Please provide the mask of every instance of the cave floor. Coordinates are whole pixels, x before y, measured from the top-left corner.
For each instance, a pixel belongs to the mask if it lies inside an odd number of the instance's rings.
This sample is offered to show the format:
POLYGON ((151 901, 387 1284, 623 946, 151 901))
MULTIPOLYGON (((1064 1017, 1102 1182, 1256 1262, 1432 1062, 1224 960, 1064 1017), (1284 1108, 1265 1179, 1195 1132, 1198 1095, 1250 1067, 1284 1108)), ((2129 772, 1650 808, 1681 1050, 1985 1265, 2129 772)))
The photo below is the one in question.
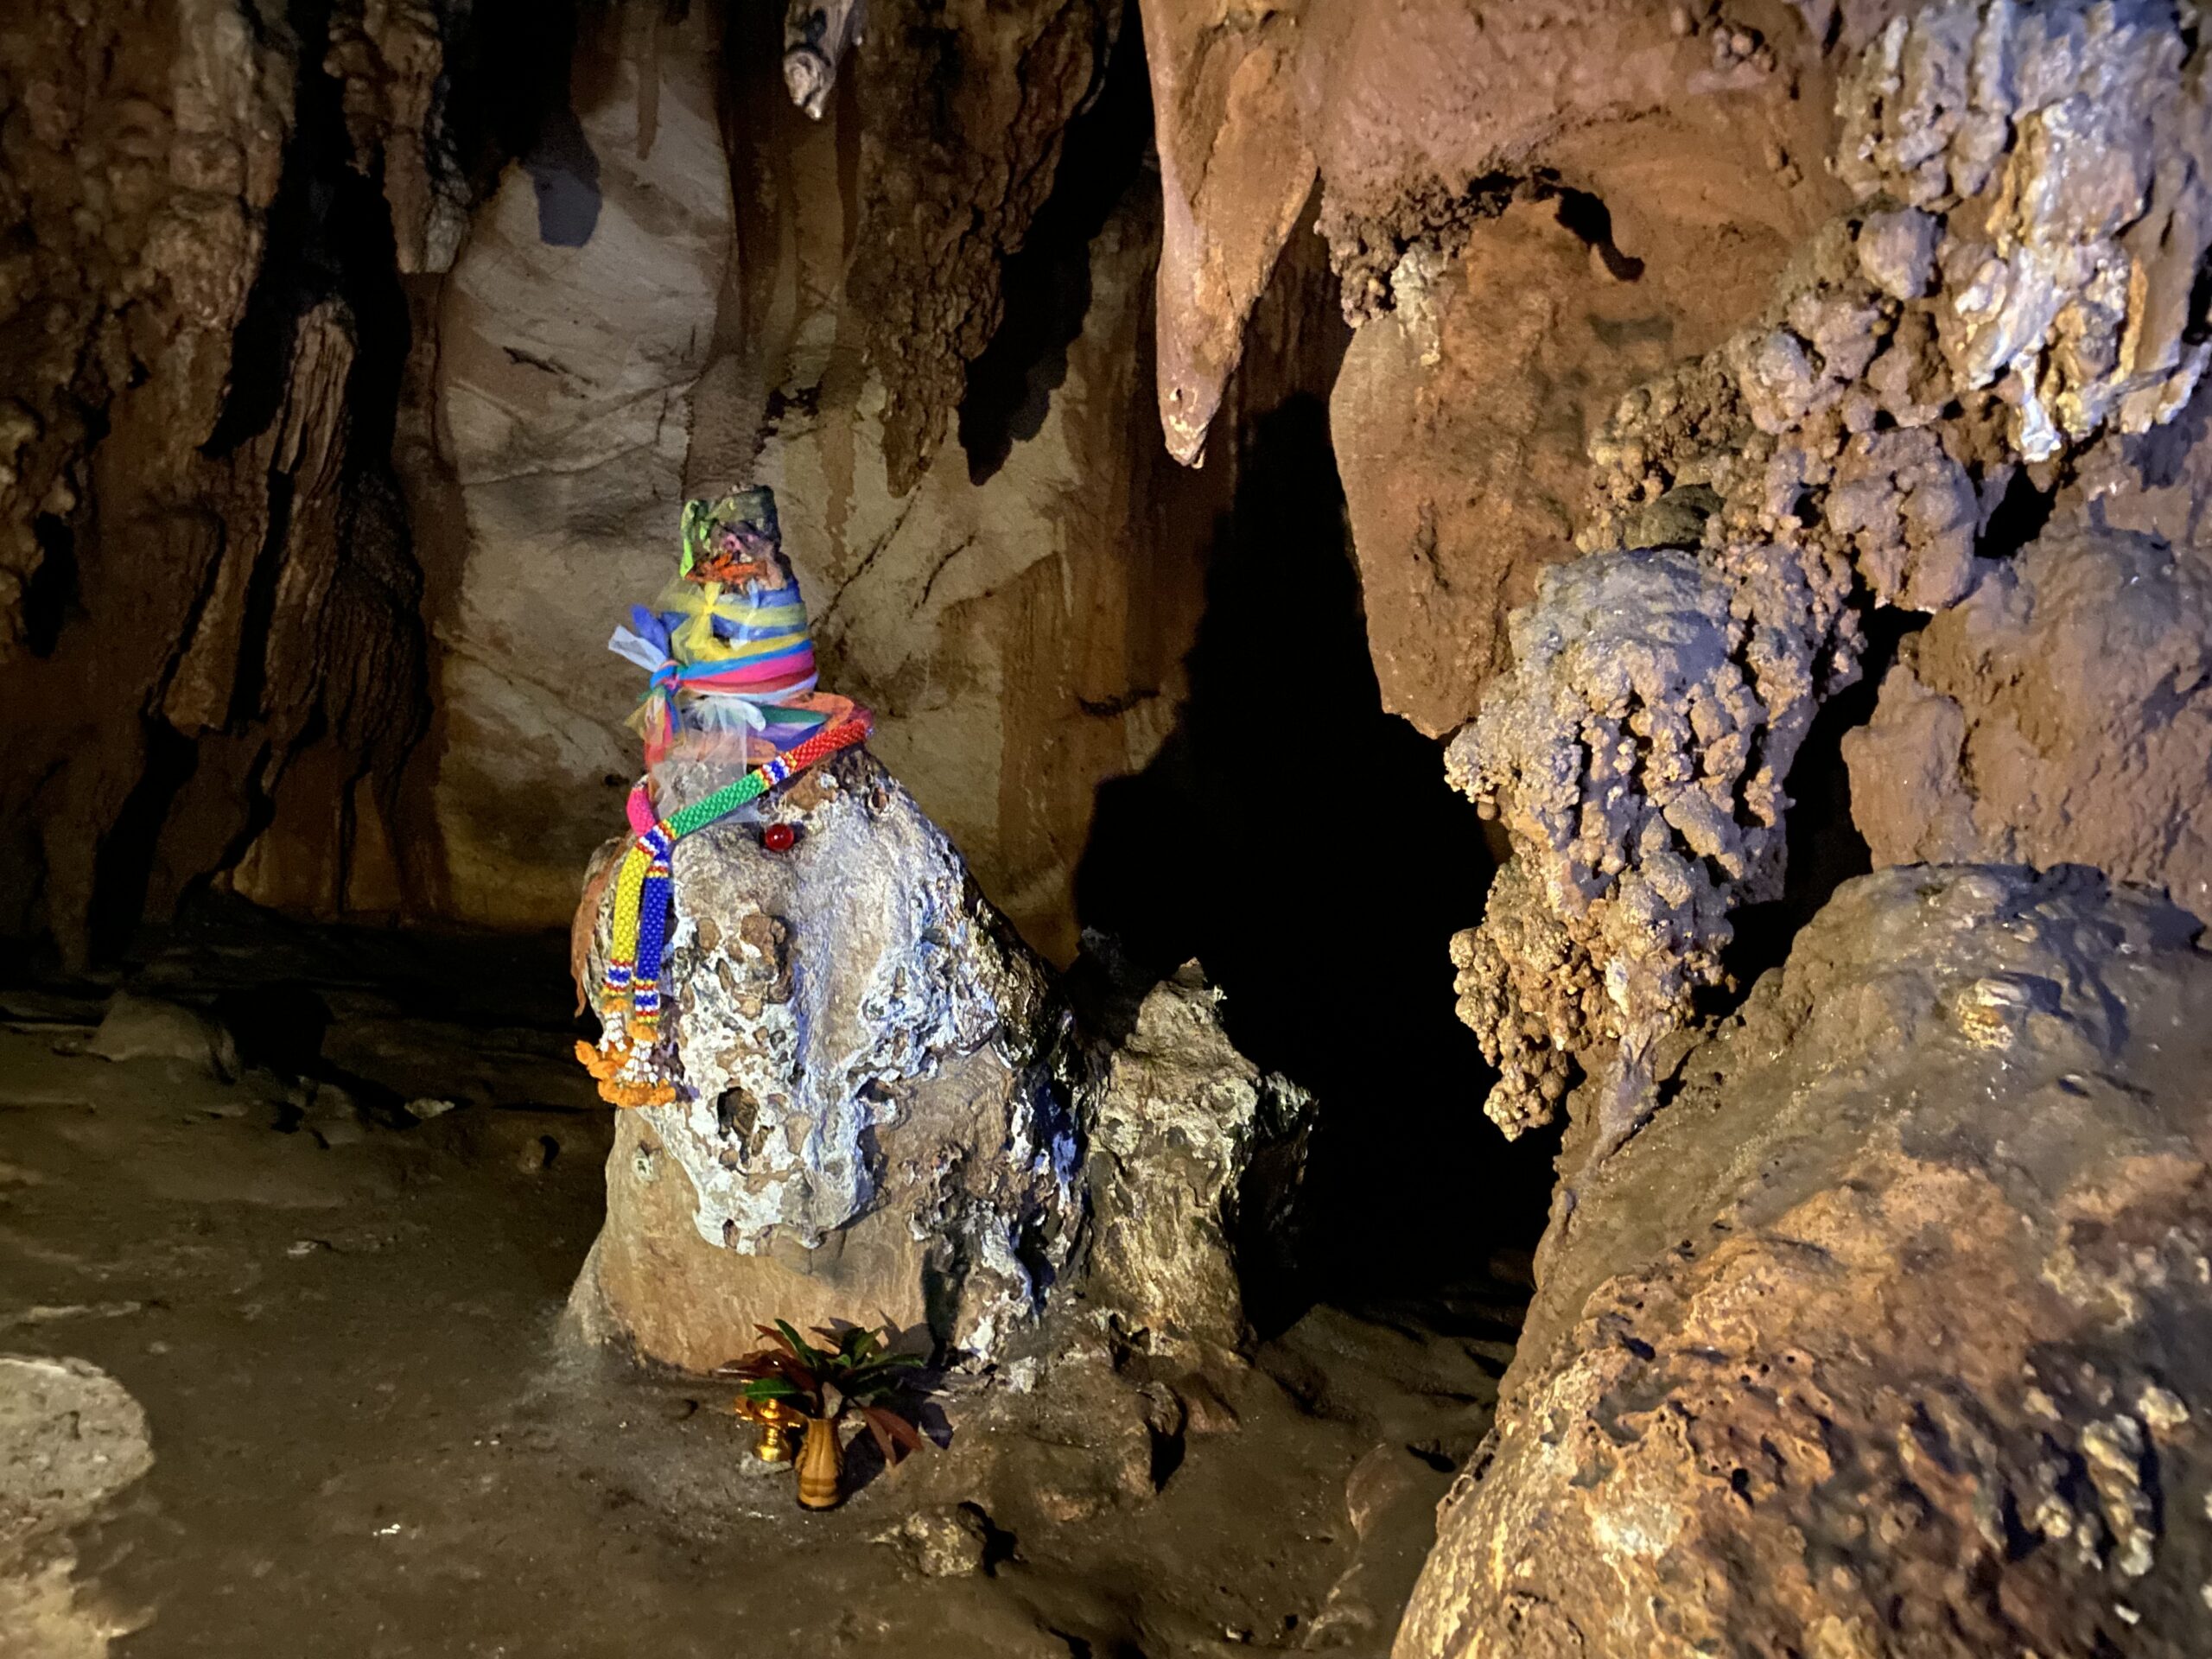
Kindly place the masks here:
MULTIPOLYGON (((985 1400, 952 1394, 942 1407, 950 1444, 867 1481, 836 1513, 800 1513, 788 1472, 754 1461, 723 1385, 645 1373, 569 1342, 560 1313, 599 1221, 608 1120, 564 1053, 566 1030, 440 984, 481 963, 459 950, 427 967, 397 948, 364 968, 345 945, 302 932, 279 942, 200 939, 138 960, 129 988, 235 1009, 246 1062, 233 1082, 175 1057, 106 1060, 86 1052, 106 986, 0 992, 0 1352, 82 1358, 111 1374, 145 1409, 155 1461, 86 1522, 0 1571, 0 1647, 18 1659, 67 1655, 664 1655, 1164 1656, 1313 1649, 1382 1655, 1433 1533, 1433 1504, 1484 1431, 1524 1291, 1501 1281, 1401 1307, 1316 1308, 1215 1388, 1138 1478, 1096 1452, 1096 1479, 1070 1498, 1070 1440, 1127 1441, 1013 1426, 985 1400), (945 1576, 901 1523, 967 1502, 990 1517, 987 1566, 945 1576)), ((509 996, 557 1008, 558 969, 540 963, 503 976, 509 996)))

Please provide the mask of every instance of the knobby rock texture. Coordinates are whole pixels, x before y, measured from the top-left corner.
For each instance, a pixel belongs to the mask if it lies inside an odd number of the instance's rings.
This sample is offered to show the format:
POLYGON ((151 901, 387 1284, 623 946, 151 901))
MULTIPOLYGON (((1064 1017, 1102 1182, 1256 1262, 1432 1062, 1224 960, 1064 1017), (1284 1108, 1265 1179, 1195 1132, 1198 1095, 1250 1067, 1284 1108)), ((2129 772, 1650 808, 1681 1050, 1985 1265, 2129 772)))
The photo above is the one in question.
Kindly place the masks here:
POLYGON ((111 1639, 140 1627, 144 1620, 105 1605, 72 1580, 77 1557, 69 1542, 70 1530, 93 1518, 111 1497, 144 1477, 155 1461, 146 1414, 137 1400, 109 1374, 82 1358, 0 1353, 0 1641, 10 1653, 104 1659, 111 1639))
POLYGON ((1526 873, 1497 888, 1483 925, 1455 944, 1462 1011, 1503 1075, 1487 1109, 1511 1134, 1549 1119, 1576 1056, 1609 1053, 1605 1141, 1630 1134, 1649 1106, 1643 1071, 1652 1044, 1690 1016, 1698 989, 1720 982, 1732 908, 1781 895, 1788 773, 1821 701, 1857 678, 1868 606, 1938 611, 1965 598, 1988 570, 1977 543, 2018 479, 2107 429, 2138 435, 2178 413, 2199 380, 2209 349, 2192 334, 2188 296, 2211 227, 2191 154, 2206 141, 2206 105, 2184 67, 2189 41, 2168 8, 1929 6, 1886 26, 1840 79, 1835 169, 1860 202, 1805 244, 1761 318, 1704 357, 1626 396, 1592 443, 1595 510, 1577 538, 1586 561, 1554 573, 1512 627, 1515 663, 1446 756, 1452 781, 1505 826, 1526 873))
POLYGON ((2212 969, 2193 916, 2092 872, 1935 866, 1881 872, 1846 884, 1736 1016, 1663 1069, 1672 1102, 1640 1135, 1581 1178, 1573 1223, 1554 1226, 1539 1256, 1540 1287, 1491 1436, 1440 1508, 1440 1535, 1395 1647, 1400 1659, 1659 1659, 1711 1652, 1942 1656, 2122 1654, 2165 1659, 2202 1652, 2212 1584, 2212 969))
POLYGON ((1085 1301, 1107 1315, 1122 1336, 1155 1354, 1188 1352, 1203 1357, 1245 1349, 1251 1334, 1238 1281, 1269 1264, 1255 1256, 1287 1237, 1315 1102, 1285 1077, 1264 1073, 1236 1049, 1221 1025, 1219 998, 1193 962, 1145 995, 1130 1032, 1112 1050, 1084 1102, 1084 1125, 1090 1146, 1085 1301))

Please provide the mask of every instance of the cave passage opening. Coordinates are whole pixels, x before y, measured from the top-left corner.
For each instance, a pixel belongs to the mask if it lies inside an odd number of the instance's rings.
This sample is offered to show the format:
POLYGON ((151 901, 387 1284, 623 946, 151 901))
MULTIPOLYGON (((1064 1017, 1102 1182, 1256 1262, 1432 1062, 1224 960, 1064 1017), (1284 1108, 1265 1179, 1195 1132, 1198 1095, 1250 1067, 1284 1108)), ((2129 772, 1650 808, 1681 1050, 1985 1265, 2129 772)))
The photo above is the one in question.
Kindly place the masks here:
POLYGON ((1075 889, 1094 975, 1147 985, 1195 957, 1223 995, 1225 1027, 1247 1057, 1313 1091, 1319 1109, 1298 1217, 1292 1282, 1245 1286, 1263 1332, 1314 1300, 1363 1301, 1443 1291, 1532 1246, 1543 1224, 1556 1131, 1508 1143, 1479 1109, 1493 1075, 1453 1010, 1449 939, 1479 918, 1492 867, 1474 809, 1446 785, 1438 745, 1381 705, 1325 405, 1300 392, 1244 428, 1233 501, 1216 523, 1203 618, 1185 664, 1190 690, 1176 728, 1148 767, 1103 785, 1075 889))

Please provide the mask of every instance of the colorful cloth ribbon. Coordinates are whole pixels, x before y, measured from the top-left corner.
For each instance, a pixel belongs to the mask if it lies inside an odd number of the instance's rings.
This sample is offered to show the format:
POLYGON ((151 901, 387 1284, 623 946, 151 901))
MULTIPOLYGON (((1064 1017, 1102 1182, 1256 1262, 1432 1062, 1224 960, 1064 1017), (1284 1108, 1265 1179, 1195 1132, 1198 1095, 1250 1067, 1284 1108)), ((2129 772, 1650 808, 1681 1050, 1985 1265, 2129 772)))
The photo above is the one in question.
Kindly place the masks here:
POLYGON ((826 715, 804 701, 817 683, 807 613, 795 582, 770 588, 678 580, 651 607, 632 607, 629 625, 616 628, 608 648, 649 671, 649 684, 633 723, 643 735, 648 768, 660 765, 687 728, 710 732, 746 728, 765 744, 763 757, 783 750, 825 721, 826 715))
POLYGON ((665 1103, 676 1098, 673 1083, 652 1061, 664 1007, 658 975, 666 954, 668 925, 672 910, 671 859, 677 841, 726 817, 831 755, 865 741, 873 725, 868 711, 854 705, 850 715, 721 789, 664 818, 655 818, 648 785, 642 780, 631 791, 626 807, 634 836, 614 880, 613 913, 601 1012, 608 1030, 601 1045, 577 1043, 577 1056, 599 1080, 602 1097, 624 1107, 665 1103))

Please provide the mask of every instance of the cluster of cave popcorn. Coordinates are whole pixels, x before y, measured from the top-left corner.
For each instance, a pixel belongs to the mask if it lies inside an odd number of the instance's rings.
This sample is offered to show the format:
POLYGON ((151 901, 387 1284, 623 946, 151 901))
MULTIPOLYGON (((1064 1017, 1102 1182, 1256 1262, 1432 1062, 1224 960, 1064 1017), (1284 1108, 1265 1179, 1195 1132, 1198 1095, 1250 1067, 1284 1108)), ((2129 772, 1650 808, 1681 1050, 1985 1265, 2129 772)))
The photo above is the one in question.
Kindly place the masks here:
POLYGON ((1733 909, 1781 896, 1788 772, 1822 701, 1859 677, 1865 614, 1877 606, 1937 612, 1967 597, 1986 569, 1975 544, 2024 467, 2032 481, 2104 429, 2139 434, 2187 403, 2212 346, 2191 337, 2191 289, 2212 226, 2203 167, 2212 133, 2183 73, 2188 45, 2164 13, 2114 4, 1995 3, 1930 7, 1891 22, 1840 83, 1836 171, 1859 203, 1802 249, 1765 315, 1715 351, 1628 395, 1592 445, 1595 497, 1577 560, 1546 572, 1536 601, 1510 624, 1515 666, 1447 750, 1450 779, 1509 831, 1515 856, 1496 880, 1483 921, 1453 940, 1459 1012, 1501 1073, 1485 1109, 1510 1136, 1550 1120, 1581 1055, 1609 1054, 1600 1146, 1635 1128, 1652 1045, 1688 1020, 1699 989, 1720 983, 1733 909))

